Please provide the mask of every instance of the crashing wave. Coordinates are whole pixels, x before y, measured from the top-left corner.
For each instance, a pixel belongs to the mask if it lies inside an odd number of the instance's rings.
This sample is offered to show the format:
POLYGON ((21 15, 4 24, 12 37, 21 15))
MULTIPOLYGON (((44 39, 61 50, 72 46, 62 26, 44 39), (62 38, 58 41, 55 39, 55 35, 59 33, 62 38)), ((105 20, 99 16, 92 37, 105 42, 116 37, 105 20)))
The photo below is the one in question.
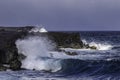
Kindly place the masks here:
POLYGON ((21 53, 27 57, 22 61, 22 68, 30 69, 33 70, 33 69, 37 70, 41 70, 45 71, 54 72, 59 71, 61 69, 61 65, 59 60, 54 59, 50 59, 51 56, 49 52, 50 51, 54 49, 55 45, 52 41, 48 40, 48 38, 44 37, 32 36, 21 40, 17 40, 16 43, 16 45, 18 49, 18 53, 21 53))
POLYGON ((30 33, 33 32, 45 33, 48 32, 45 28, 40 26, 36 26, 36 27, 32 29, 29 31, 30 33))
POLYGON ((95 46, 97 49, 98 50, 108 50, 112 49, 113 46, 109 44, 106 43, 102 44, 104 43, 91 42, 88 43, 86 40, 82 40, 84 44, 89 44, 90 48, 91 46, 95 46))

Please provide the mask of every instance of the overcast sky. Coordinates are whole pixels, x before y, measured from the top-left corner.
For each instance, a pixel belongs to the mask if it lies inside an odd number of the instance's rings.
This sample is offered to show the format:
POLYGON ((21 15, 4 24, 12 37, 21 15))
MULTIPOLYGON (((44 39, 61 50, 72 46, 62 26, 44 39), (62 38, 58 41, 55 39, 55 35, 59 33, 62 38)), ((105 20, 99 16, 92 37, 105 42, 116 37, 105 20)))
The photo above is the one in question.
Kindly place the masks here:
POLYGON ((42 25, 49 30, 89 30, 120 30, 120 0, 0 0, 0 25, 3 26, 13 26, 32 25, 42 25))

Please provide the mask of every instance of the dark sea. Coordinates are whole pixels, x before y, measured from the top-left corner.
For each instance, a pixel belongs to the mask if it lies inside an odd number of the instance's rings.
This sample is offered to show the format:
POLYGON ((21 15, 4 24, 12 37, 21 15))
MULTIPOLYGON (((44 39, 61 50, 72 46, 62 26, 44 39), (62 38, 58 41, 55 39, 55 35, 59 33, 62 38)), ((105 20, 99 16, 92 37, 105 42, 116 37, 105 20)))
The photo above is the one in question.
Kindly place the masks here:
MULTIPOLYGON (((84 44, 88 44, 91 46, 96 46, 97 48, 97 50, 85 49, 73 49, 69 48, 63 49, 67 51, 72 51, 78 53, 78 55, 73 56, 67 55, 63 53, 57 52, 55 51, 51 52, 52 56, 52 57, 47 56, 50 54, 39 55, 38 54, 40 49, 38 49, 39 45, 36 44, 40 43, 43 43, 43 41, 39 41, 38 38, 32 37, 34 38, 30 38, 27 40, 17 41, 18 49, 21 49, 20 46, 24 47, 23 51, 27 53, 28 53, 32 54, 30 56, 27 54, 29 56, 27 60, 23 61, 23 67, 27 68, 29 70, 13 71, 9 70, 4 72, 0 72, 0 80, 120 80, 120 32, 118 31, 81 31, 80 34, 81 38, 84 43, 84 44), (32 45, 33 46, 35 46, 33 50, 30 46, 32 45), (40 56, 34 59, 33 58, 37 56, 34 56, 35 55, 40 56), (30 50, 28 49, 32 49, 32 51, 30 50), (32 52, 33 53, 35 54, 33 55, 32 52), (40 57, 41 55, 43 56, 41 57, 40 57), (28 44, 29 44, 31 45, 27 45, 28 44), (36 70, 31 70, 34 69, 36 70)), ((46 45, 42 44, 42 49, 44 53, 46 49, 44 49, 46 45)), ((40 40, 44 40, 42 39, 40 38, 40 40)))

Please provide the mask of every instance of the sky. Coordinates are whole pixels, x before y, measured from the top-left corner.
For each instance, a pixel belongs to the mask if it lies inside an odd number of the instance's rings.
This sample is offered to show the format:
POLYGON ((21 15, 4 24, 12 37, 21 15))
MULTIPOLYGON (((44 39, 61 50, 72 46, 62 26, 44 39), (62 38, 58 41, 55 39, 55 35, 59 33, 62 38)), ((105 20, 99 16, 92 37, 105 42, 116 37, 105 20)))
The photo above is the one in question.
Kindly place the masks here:
POLYGON ((95 30, 99 31, 104 30, 120 30, 120 0, 0 0, 0 26, 17 26, 36 25, 43 25, 46 29, 50 30, 59 31, 64 31, 62 30, 69 31, 84 31, 95 30))

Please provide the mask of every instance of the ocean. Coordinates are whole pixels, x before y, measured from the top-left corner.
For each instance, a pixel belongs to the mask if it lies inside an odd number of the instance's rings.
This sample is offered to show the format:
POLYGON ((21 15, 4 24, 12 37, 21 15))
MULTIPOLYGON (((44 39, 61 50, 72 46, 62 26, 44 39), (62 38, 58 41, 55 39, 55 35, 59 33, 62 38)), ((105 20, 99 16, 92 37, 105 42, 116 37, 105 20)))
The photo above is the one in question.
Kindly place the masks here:
POLYGON ((72 55, 68 55, 64 54, 66 53, 53 51, 49 52, 48 54, 48 50, 50 50, 54 48, 54 43, 46 38, 42 37, 32 37, 22 40, 17 40, 16 43, 19 53, 20 52, 24 53, 27 57, 28 58, 21 63, 23 63, 22 67, 27 69, 28 70, 13 71, 9 70, 0 72, 0 80, 120 80, 120 32, 118 31, 80 31, 80 35, 82 40, 84 43, 84 44, 88 44, 92 46, 96 46, 97 48, 97 50, 85 49, 80 49, 62 48, 66 51, 69 51, 78 53, 78 55, 70 56, 72 55), (52 55, 52 57, 50 56, 50 52, 52 55), (37 45, 40 44, 42 45, 37 45))

